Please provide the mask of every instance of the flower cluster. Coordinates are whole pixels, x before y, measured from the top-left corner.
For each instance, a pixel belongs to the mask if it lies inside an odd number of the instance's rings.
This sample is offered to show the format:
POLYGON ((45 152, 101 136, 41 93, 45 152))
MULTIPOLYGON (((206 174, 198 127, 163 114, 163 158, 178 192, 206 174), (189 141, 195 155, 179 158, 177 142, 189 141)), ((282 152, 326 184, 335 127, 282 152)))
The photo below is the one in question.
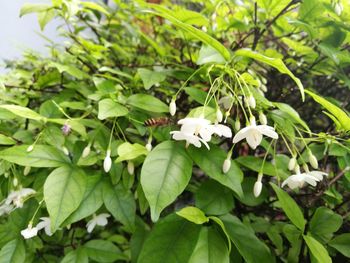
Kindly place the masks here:
POLYGON ((41 217, 40 219, 41 221, 34 227, 33 228, 32 223, 29 223, 28 227, 25 229, 21 231, 21 235, 26 239, 29 239, 37 235, 39 230, 44 229, 46 234, 46 235, 50 236, 52 235, 51 228, 51 223, 50 218, 46 217, 41 217))
POLYGON ((26 198, 36 193, 36 191, 30 188, 22 188, 16 191, 12 191, 8 196, 3 202, 3 203, 0 207, 0 216, 8 213, 14 209, 23 207, 24 202, 26 198))

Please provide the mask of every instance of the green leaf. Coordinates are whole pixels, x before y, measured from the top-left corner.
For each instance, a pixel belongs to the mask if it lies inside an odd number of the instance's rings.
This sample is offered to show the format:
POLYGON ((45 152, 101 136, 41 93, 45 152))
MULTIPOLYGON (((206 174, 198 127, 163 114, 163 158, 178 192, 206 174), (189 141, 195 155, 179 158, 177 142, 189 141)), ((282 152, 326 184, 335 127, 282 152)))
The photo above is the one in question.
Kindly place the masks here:
POLYGON ((196 62, 197 65, 202 65, 208 63, 225 63, 225 59, 222 56, 217 50, 210 46, 202 45, 202 46, 199 52, 199 56, 196 62))
POLYGON ((312 254, 317 260, 318 263, 332 263, 332 260, 328 254, 328 253, 325 247, 310 235, 303 235, 303 237, 306 243, 312 254))
POLYGON ((58 167, 70 163, 70 159, 62 152, 51 146, 41 145, 35 145, 33 150, 31 152, 27 152, 28 145, 22 145, 20 146, 15 146, 6 149, 0 152, 0 158, 9 162, 15 163, 19 165, 25 166, 38 167, 58 167))
POLYGON ((141 184, 146 198, 150 205, 151 213, 151 217, 153 221, 157 221, 160 215, 161 211, 175 200, 177 196, 181 194, 189 182, 192 172, 192 162, 181 144, 171 141, 164 141, 156 146, 147 156, 143 164, 141 172, 141 184))
POLYGON ((182 217, 193 223, 198 224, 203 224, 208 222, 209 220, 201 210, 195 207, 189 206, 188 207, 182 208, 180 211, 176 212, 177 215, 182 217))
POLYGON ((65 256, 62 260, 61 263, 88 263, 89 261, 87 253, 85 249, 80 247, 80 248, 71 251, 67 254, 65 256))
POLYGON ((319 207, 315 212, 309 224, 309 231, 311 232, 312 236, 319 240, 320 242, 325 243, 329 241, 332 237, 333 233, 337 231, 341 226, 343 222, 342 216, 339 215, 335 213, 331 210, 325 207, 319 207))
POLYGON ((98 4, 93 2, 87 2, 83 1, 85 2, 80 2, 80 4, 84 7, 92 10, 97 11, 106 15, 107 16, 109 16, 109 13, 105 8, 98 4))
POLYGON ((299 9, 299 19, 306 21, 311 20, 319 19, 323 12, 325 8, 324 7, 322 1, 316 0, 310 0, 306 1, 303 1, 299 9))
POLYGON ((101 175, 97 175, 95 176, 88 176, 86 181, 86 189, 82 200, 78 208, 65 220, 64 225, 67 225, 76 222, 89 216, 94 213, 102 206, 103 202, 103 180, 101 180, 101 175))
POLYGON ((234 202, 232 193, 230 189, 217 182, 214 180, 209 180, 202 183, 198 189, 195 194, 195 200, 196 206, 203 210, 206 214, 213 215, 222 215, 227 213, 232 210, 234 206, 234 202))
POLYGON ((260 263, 271 263, 275 262, 275 258, 274 258, 266 244, 259 240, 255 235, 251 228, 242 223, 237 217, 227 214, 227 215, 220 217, 225 226, 226 230, 232 241, 237 248, 239 252, 247 263, 256 263, 258 258, 260 263))
POLYGON ((143 82, 144 86, 144 87, 146 90, 150 89, 153 85, 158 84, 166 79, 166 73, 164 72, 152 71, 147 69, 141 68, 140 67, 137 71, 143 82))
POLYGON ((125 107, 116 102, 111 99, 106 99, 99 101, 98 107, 99 105, 98 114, 98 119, 103 120, 110 117, 117 117, 124 116, 128 114, 128 109, 125 107))
POLYGON ((55 17, 55 13, 54 9, 48 9, 39 13, 38 14, 38 20, 40 27, 41 30, 43 31, 47 23, 48 23, 55 17))
POLYGON ((0 134, 0 145, 11 145, 16 144, 16 141, 10 137, 8 137, 2 134, 0 134))
POLYGON ((125 142, 120 145, 117 150, 119 156, 118 157, 116 160, 116 162, 121 162, 127 160, 131 160, 136 158, 142 155, 147 155, 148 153, 147 149, 144 146, 137 143, 132 144, 128 142, 125 142))
POLYGON ((334 248, 345 256, 349 258, 350 258, 350 233, 343 233, 345 234, 341 234, 332 239, 328 244, 330 246, 334 248))
POLYGON ((67 122, 67 120, 65 119, 47 119, 48 123, 49 122, 55 123, 63 125, 67 123, 70 125, 72 129, 73 130, 80 134, 81 136, 86 137, 86 131, 85 127, 82 123, 82 120, 76 119, 71 119, 67 122))
POLYGON ((243 178, 243 174, 241 170, 238 166, 234 161, 231 162, 231 166, 229 171, 225 175, 222 171, 222 167, 223 163, 227 156, 227 154, 224 150, 219 147, 214 145, 210 145, 211 149, 208 151, 205 147, 200 148, 190 147, 188 151, 189 151, 191 157, 194 161, 206 175, 217 181, 223 185, 226 186, 232 190, 239 196, 243 195, 241 184, 243 178))
POLYGON ((51 221, 51 228, 52 232, 56 231, 64 220, 78 208, 80 204, 83 199, 86 188, 86 176, 82 169, 70 166, 63 166, 52 171, 46 180, 44 186, 44 198, 51 221))
POLYGON ((25 250, 25 248, 22 240, 20 239, 16 239, 9 242, 5 245, 2 248, 0 252, 0 263, 21 263, 25 262, 26 255, 25 250))
POLYGON ((20 17, 22 17, 22 16, 30 13, 41 12, 42 12, 50 8, 51 8, 51 6, 47 4, 35 4, 25 3, 21 8, 20 13, 20 17))
POLYGON ((31 119, 39 121, 44 121, 46 118, 42 116, 34 111, 28 108, 16 105, 0 105, 0 108, 5 109, 18 116, 24 118, 31 119))
POLYGON ((300 117, 297 111, 293 110, 295 109, 290 106, 290 105, 283 103, 274 102, 273 105, 277 107, 277 108, 283 112, 284 112, 290 116, 294 121, 294 122, 298 123, 304 127, 308 132, 311 132, 308 126, 300 117))
POLYGON ((240 49, 235 52, 235 55, 238 56, 248 57, 257 60, 273 67, 283 74, 287 74, 288 75, 294 80, 298 87, 300 91, 303 102, 305 98, 304 92, 304 88, 299 78, 295 77, 295 75, 289 70, 281 59, 277 58, 271 58, 263 55, 251 50, 247 49, 240 49))
POLYGON ((198 239, 201 228, 200 226, 192 223, 176 215, 173 214, 157 222, 145 242, 139 256, 138 263, 164 263, 165 258, 167 263, 171 263, 188 262, 195 247, 198 239))
POLYGON ((227 61, 230 60, 231 56, 230 52, 221 43, 204 32, 196 28, 189 24, 182 22, 175 17, 172 12, 172 11, 160 5, 152 4, 150 4, 146 5, 150 7, 156 11, 149 10, 145 11, 165 18, 166 18, 176 26, 187 32, 195 38, 201 41, 207 45, 210 46, 218 51, 227 61))
POLYGON ((277 195, 279 202, 280 205, 284 212, 294 225, 302 231, 304 231, 305 226, 306 222, 303 216, 302 212, 296 202, 284 191, 274 184, 270 182, 270 184, 274 190, 277 195))
POLYGON ((123 260, 127 261, 128 257, 122 253, 120 249, 115 245, 112 242, 104 240, 91 240, 84 244, 84 247, 90 259, 95 260, 93 261, 104 263, 115 262, 119 260, 123 260))
POLYGON ((122 184, 120 184, 113 186, 108 182, 106 182, 103 191, 103 195, 104 203, 108 211, 112 213, 116 220, 120 221, 122 223, 127 227, 128 231, 133 232, 135 229, 135 222, 136 204, 132 194, 130 191, 125 189, 122 184))
POLYGON ((230 263, 229 256, 229 251, 225 241, 218 231, 213 227, 202 227, 196 246, 190 259, 188 262, 191 263, 218 263, 216 262, 225 263, 230 263))
POLYGON ((333 115, 335 119, 337 119, 341 126, 344 130, 349 131, 350 129, 350 117, 342 110, 330 102, 314 93, 308 90, 304 91, 309 95, 317 102, 320 104, 333 115))
POLYGON ((164 112, 168 112, 169 110, 167 105, 155 97, 150 95, 142 94, 137 94, 130 96, 127 100, 128 104, 137 108, 152 112, 160 112, 158 113, 164 112))
POLYGON ((80 80, 86 77, 89 77, 89 75, 83 71, 76 67, 72 65, 67 64, 63 64, 56 62, 52 62, 51 60, 50 64, 53 68, 54 67, 61 73, 65 72, 70 75, 80 80))

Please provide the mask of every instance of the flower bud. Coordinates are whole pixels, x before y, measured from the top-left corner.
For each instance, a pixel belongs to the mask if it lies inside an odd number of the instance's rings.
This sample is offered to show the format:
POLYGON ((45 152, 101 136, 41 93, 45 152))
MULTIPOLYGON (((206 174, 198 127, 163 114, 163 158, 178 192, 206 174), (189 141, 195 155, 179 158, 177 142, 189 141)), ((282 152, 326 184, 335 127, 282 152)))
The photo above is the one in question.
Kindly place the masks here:
POLYGON ((230 114, 230 113, 231 112, 227 111, 226 110, 225 115, 224 123, 226 123, 228 118, 230 114))
POLYGON ((334 8, 335 13, 339 16, 340 16, 343 10, 343 7, 341 3, 340 2, 336 2, 338 3, 335 3, 334 8))
POLYGON ((251 95, 250 95, 247 100, 248 105, 252 108, 254 109, 256 106, 256 102, 255 98, 251 95))
POLYGON ((309 171, 308 165, 305 163, 303 163, 303 167, 304 171, 308 173, 309 171))
POLYGON ((63 134, 64 135, 66 136, 70 134, 71 130, 71 126, 67 123, 65 123, 62 127, 61 129, 63 134))
POLYGON ((31 152, 34 148, 34 147, 33 143, 32 145, 28 146, 26 150, 27 152, 31 152))
POLYGON ((223 115, 220 109, 217 109, 216 114, 216 121, 220 123, 220 121, 221 123, 223 119, 223 115))
POLYGON ((91 149, 91 144, 89 143, 84 149, 82 153, 82 158, 86 158, 90 153, 91 149))
POLYGON ((69 150, 66 148, 68 147, 62 146, 62 151, 63 151, 65 155, 69 156, 69 150))
POLYGON ((149 153, 152 149, 153 148, 151 143, 149 142, 148 142, 145 147, 146 148, 149 153))
POLYGON ((253 193, 256 198, 260 195, 262 190, 262 186, 263 186, 261 181, 256 181, 254 185, 253 192, 253 193))
POLYGON ((250 116, 249 122, 250 120, 250 125, 255 126, 256 124, 256 120, 254 116, 250 116))
POLYGON ((318 169, 318 162, 316 157, 310 152, 309 155, 309 162, 314 169, 318 169))
POLYGON ((29 166, 25 166, 24 170, 23 171, 23 175, 26 176, 30 173, 31 167, 29 166))
POLYGON ((174 99, 172 99, 169 105, 169 111, 172 117, 173 116, 174 116, 176 112, 176 104, 174 99))
POLYGON ((267 120, 266 115, 262 112, 260 112, 259 115, 259 120, 262 125, 267 125, 267 120))
POLYGON ((231 166, 231 159, 228 159, 228 158, 224 160, 222 168, 223 173, 227 173, 229 170, 231 166))
POLYGON ((134 173, 134 167, 135 169, 134 164, 132 161, 129 161, 127 165, 127 170, 130 175, 133 175, 134 173))
POLYGON ((296 174, 300 174, 300 167, 297 163, 294 168, 294 170, 296 174))
POLYGON ((237 118, 235 122, 235 126, 234 124, 235 128, 236 131, 240 130, 241 124, 240 125, 240 120, 237 118))
POLYGON ((111 156, 110 158, 111 151, 109 150, 107 150, 106 156, 104 160, 103 167, 105 172, 108 173, 110 171, 112 163, 111 156))
POLYGON ((296 165, 297 164, 296 159, 297 158, 293 157, 289 160, 288 167, 288 168, 290 171, 294 170, 294 169, 296 165))
POLYGON ((15 188, 18 184, 18 179, 15 177, 13 180, 13 185, 15 188))

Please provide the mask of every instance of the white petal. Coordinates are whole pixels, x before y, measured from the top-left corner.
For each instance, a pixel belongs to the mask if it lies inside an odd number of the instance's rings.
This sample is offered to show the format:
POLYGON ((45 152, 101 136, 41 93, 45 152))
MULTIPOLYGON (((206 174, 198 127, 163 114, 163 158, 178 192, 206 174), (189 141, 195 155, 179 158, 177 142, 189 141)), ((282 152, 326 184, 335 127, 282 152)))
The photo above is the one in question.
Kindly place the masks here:
POLYGON ((324 179, 323 178, 323 176, 328 176, 328 174, 324 172, 320 171, 310 171, 312 172, 308 172, 308 174, 320 180, 324 179))
POLYGON ((305 174, 304 177, 304 181, 311 185, 315 187, 317 184, 317 179, 315 177, 305 174))
POLYGON ((278 139, 278 134, 275 132, 273 127, 266 125, 258 125, 256 128, 264 135, 274 139, 278 139))
POLYGON ((251 126, 248 126, 242 129, 235 135, 233 139, 233 143, 236 143, 247 137, 247 136, 250 132, 252 128, 251 126))
POLYGON ((91 220, 86 224, 88 234, 89 233, 91 233, 95 227, 97 222, 96 223, 96 218, 94 218, 91 220))
POLYGON ((211 136, 213 132, 210 130, 206 128, 202 128, 201 130, 200 128, 199 134, 203 140, 207 142, 211 140, 211 136))
POLYGON ((232 133, 230 128, 224 125, 220 124, 217 124, 212 126, 213 132, 219 136, 223 136, 227 138, 228 138, 232 137, 232 133))
POLYGON ((100 226, 104 226, 107 225, 108 222, 107 217, 109 217, 109 215, 107 214, 101 214, 97 216, 96 219, 96 224, 100 226), (105 216, 106 215, 108 216, 105 216))
POLYGON ((36 227, 32 227, 34 228, 27 226, 29 227, 21 231, 21 235, 26 239, 32 238, 33 237, 37 235, 38 229, 36 227))
POLYGON ((262 139, 262 134, 259 132, 255 130, 252 130, 246 138, 247 142, 252 149, 256 149, 257 146, 261 143, 262 139))

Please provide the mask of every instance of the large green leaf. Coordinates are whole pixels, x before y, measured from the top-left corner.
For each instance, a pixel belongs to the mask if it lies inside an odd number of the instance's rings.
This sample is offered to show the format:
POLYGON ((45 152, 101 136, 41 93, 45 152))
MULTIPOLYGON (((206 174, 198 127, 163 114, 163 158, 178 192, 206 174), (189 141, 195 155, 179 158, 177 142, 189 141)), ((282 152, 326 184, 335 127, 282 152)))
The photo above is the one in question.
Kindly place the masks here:
POLYGON ((337 231, 341 226, 343 222, 342 216, 339 215, 335 213, 330 209, 325 207, 319 207, 315 212, 309 224, 309 229, 313 237, 314 237, 320 241, 320 242, 325 243, 329 241, 332 237, 333 233, 337 231))
POLYGON ((316 259, 318 263, 332 263, 332 260, 329 255, 325 247, 310 235, 303 235, 303 237, 306 243, 312 254, 316 259))
POLYGON ((289 105, 284 103, 274 102, 273 105, 275 106, 283 112, 287 114, 292 118, 294 122, 298 123, 303 126, 306 130, 310 132, 310 130, 308 126, 300 117, 297 111, 296 111, 289 105))
POLYGON ((37 12, 42 12, 50 8, 51 6, 47 4, 39 4, 25 3, 21 8, 20 13, 20 17, 27 14, 37 12))
POLYGON ((218 51, 226 60, 230 60, 231 56, 230 52, 221 43, 204 32, 198 29, 187 23, 182 22, 175 17, 172 12, 172 11, 160 5, 152 4, 147 4, 153 9, 157 11, 148 10, 146 11, 165 18, 166 18, 176 26, 180 28, 186 32, 190 34, 195 38, 210 46, 218 51))
POLYGON ((279 203, 284 212, 294 225, 302 231, 304 231, 305 226, 306 222, 303 216, 302 212, 296 202, 284 191, 277 186, 275 184, 271 183, 272 188, 273 188, 277 195, 279 203))
POLYGON ((43 145, 35 145, 33 151, 27 152, 28 145, 22 145, 20 146, 14 146, 5 150, 0 151, 0 158, 5 160, 9 162, 15 163, 23 166, 40 167, 58 167, 70 163, 69 159, 64 153, 51 146, 43 145))
POLYGON ((172 141, 164 141, 153 149, 146 158, 142 167, 141 174, 141 184, 146 198, 150 205, 151 213, 151 217, 153 221, 157 221, 162 210, 176 199, 177 196, 181 194, 187 185, 190 179, 192 171, 192 162, 181 143, 180 144, 172 141))
POLYGON ((197 243, 201 227, 186 220, 176 215, 172 214, 164 219, 160 220, 154 227, 145 242, 139 256, 138 263, 165 263, 163 262, 172 263, 188 262, 197 243))
POLYGON ((124 116, 128 114, 128 109, 125 107, 116 102, 111 99, 104 99, 99 102, 98 117, 101 120, 103 120, 110 117, 117 117, 124 116))
POLYGON ((152 112, 168 112, 169 110, 167 105, 155 97, 150 95, 142 94, 137 94, 130 96, 127 100, 128 104, 137 108, 152 112))
POLYGON ((88 263, 89 261, 87 253, 85 249, 83 248, 78 248, 78 249, 70 251, 69 253, 65 255, 65 256, 60 263, 88 263))
POLYGON ((304 91, 309 95, 317 102, 322 105, 325 109, 329 111, 329 113, 333 115, 333 116, 339 123, 344 130, 349 131, 350 129, 350 117, 342 110, 338 107, 327 100, 316 94, 308 90, 304 91))
POLYGON ((202 45, 202 46, 199 52, 199 56, 196 62, 197 65, 202 65, 208 63, 224 63, 225 61, 225 60, 219 52, 215 49, 210 46, 202 45))
POLYGON ((119 146, 117 150, 119 156, 118 157, 116 160, 116 162, 121 162, 127 160, 131 160, 136 158, 142 155, 147 155, 148 153, 147 149, 143 145, 136 143, 132 144, 128 142, 125 142, 120 145, 119 146))
POLYGON ((224 174, 222 171, 222 167, 223 163, 227 156, 227 153, 219 147, 211 144, 209 152, 205 147, 200 148, 190 147, 189 150, 190 155, 194 161, 206 175, 217 181, 223 185, 226 186, 232 190, 239 196, 243 195, 241 184, 243 178, 243 174, 241 170, 238 166, 234 161, 231 162, 231 166, 228 172, 224 174))
POLYGON ((337 236, 328 243, 328 245, 334 248, 347 257, 350 258, 350 233, 344 233, 346 234, 341 234, 337 236))
POLYGON ((10 137, 8 137, 2 134, 0 134, 0 145, 12 145, 16 144, 16 141, 10 137))
POLYGON ((26 257, 25 248, 22 240, 20 239, 16 239, 9 242, 4 246, 2 248, 0 252, 0 263, 22 263, 24 262, 26 257))
POLYGON ((86 181, 86 189, 82 200, 78 208, 66 219, 64 223, 65 225, 73 223, 85 218, 85 217, 89 216, 98 210, 102 206, 103 202, 103 181, 100 175, 94 176, 88 176, 86 181))
POLYGON ((230 189, 217 182, 214 180, 209 180, 202 183, 195 194, 195 200, 196 206, 203 210, 206 214, 213 215, 222 215, 227 213, 232 210, 234 206, 234 202, 232 193, 230 189))
POLYGON ((212 227, 202 227, 199 236, 196 246, 190 259, 188 262, 191 263, 218 263, 216 262, 225 263, 229 263, 229 251, 226 242, 221 235, 215 228, 211 226, 212 227))
POLYGON ((287 74, 288 75, 294 80, 298 87, 300 91, 303 100, 305 99, 304 90, 304 88, 299 78, 296 77, 286 66, 283 61, 279 58, 273 58, 265 56, 257 52, 253 51, 249 49, 240 49, 235 52, 235 55, 238 56, 248 57, 264 63, 273 67, 283 74, 287 74))
POLYGON ((52 232, 55 232, 63 221, 78 208, 80 204, 83 199, 86 188, 86 176, 84 172, 80 169, 76 167, 70 166, 63 166, 52 171, 46 180, 44 186, 44 199, 50 216, 51 222, 51 228, 52 232))
POLYGON ((115 262, 119 260, 122 260, 127 261, 128 257, 124 254, 121 251, 118 247, 111 242, 106 240, 91 240, 84 244, 84 247, 89 257, 90 258, 96 262, 107 263, 111 262, 115 262))
POLYGON ((158 84, 166 79, 166 72, 152 71, 147 69, 141 68, 140 67, 137 71, 143 82, 144 86, 144 87, 146 90, 150 89, 153 85, 158 84))
POLYGON ((135 222, 136 204, 132 194, 130 191, 125 189, 122 184, 119 184, 114 186, 107 182, 106 182, 103 189, 103 197, 106 208, 111 212, 115 219, 119 221, 125 225, 129 231, 133 232, 135 228, 135 222))
POLYGON ((271 263, 275 262, 275 258, 271 253, 268 247, 261 241, 257 238, 251 228, 242 223, 237 217, 227 214, 227 215, 220 217, 225 226, 227 232, 232 241, 237 248, 239 252, 247 263, 253 263, 257 262, 257 258, 260 263, 271 263))
POLYGON ((24 118, 31 119, 39 121, 41 121, 45 120, 45 117, 44 117, 32 110, 28 108, 22 106, 14 105, 0 105, 0 108, 5 109, 18 116, 24 118))

